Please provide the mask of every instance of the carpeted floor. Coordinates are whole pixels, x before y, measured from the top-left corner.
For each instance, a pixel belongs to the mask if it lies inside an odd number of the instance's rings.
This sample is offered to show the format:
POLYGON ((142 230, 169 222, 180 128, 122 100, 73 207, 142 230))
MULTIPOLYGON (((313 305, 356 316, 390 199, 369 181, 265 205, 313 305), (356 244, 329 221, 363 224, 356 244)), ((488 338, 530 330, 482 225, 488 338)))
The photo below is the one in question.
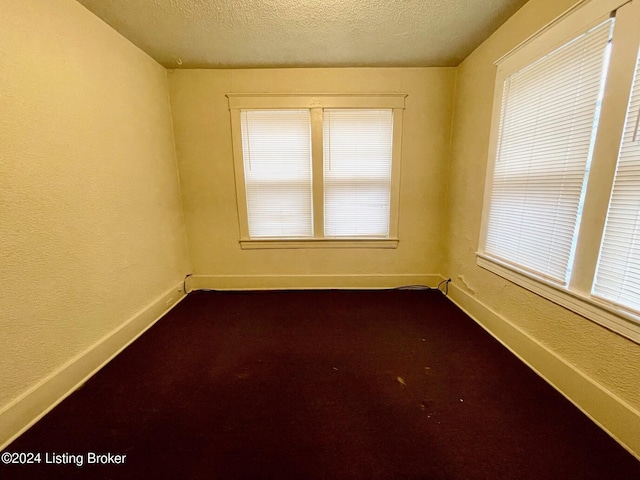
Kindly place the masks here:
POLYGON ((11 452, 40 452, 42 464, 0 466, 0 478, 175 479, 518 479, 629 479, 640 480, 640 463, 459 310, 437 291, 304 291, 295 292, 195 292, 82 387, 6 449, 11 452), (127 455, 123 465, 88 465, 89 452, 127 455), (70 464, 45 464, 45 456, 70 464))

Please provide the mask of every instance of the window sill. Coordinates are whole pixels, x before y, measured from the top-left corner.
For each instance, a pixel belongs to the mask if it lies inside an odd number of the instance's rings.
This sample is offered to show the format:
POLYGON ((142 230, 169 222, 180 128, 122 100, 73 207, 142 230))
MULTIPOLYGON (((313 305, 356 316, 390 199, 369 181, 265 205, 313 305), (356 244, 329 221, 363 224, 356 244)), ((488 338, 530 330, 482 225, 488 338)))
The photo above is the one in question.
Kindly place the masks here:
POLYGON ((296 249, 319 248, 346 248, 350 249, 355 248, 360 249, 364 248, 375 249, 396 249, 399 243, 398 239, 359 239, 349 238, 347 239, 294 239, 290 240, 280 239, 262 239, 258 240, 240 239, 240 245, 243 250, 254 249, 296 249))
POLYGON ((477 262, 479 266, 536 294, 570 310, 602 326, 631 340, 636 343, 640 344, 640 316, 594 298, 553 284, 543 279, 526 272, 518 270, 514 267, 491 257, 477 253, 477 262))

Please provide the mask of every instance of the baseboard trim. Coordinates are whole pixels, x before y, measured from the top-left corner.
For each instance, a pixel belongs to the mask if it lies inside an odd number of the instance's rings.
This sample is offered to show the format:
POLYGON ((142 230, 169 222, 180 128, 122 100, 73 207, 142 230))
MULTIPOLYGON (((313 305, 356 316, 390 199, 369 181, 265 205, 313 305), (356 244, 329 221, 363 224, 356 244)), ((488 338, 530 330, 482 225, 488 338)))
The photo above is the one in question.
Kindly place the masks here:
POLYGON ((640 460, 640 413, 617 396, 589 377, 505 318, 455 284, 450 284, 449 289, 449 299, 546 381, 557 390, 633 455, 640 460))
POLYGON ((414 285, 423 285, 434 287, 442 280, 442 276, 435 274, 350 274, 346 275, 194 275, 188 279, 188 291, 199 290, 284 290, 307 289, 383 289, 414 285))
POLYGON ((151 303, 86 350, 75 357, 0 410, 0 452, 85 382, 154 324, 186 296, 182 291, 183 284, 180 282, 159 296, 151 303))

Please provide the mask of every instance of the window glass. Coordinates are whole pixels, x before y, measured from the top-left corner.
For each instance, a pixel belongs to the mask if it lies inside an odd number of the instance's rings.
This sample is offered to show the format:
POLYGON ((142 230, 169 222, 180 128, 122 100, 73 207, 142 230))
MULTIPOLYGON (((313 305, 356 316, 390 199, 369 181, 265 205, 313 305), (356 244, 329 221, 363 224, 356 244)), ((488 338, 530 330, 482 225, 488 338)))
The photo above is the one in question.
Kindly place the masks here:
POLYGON ((389 236, 390 200, 392 161, 393 110, 381 110, 329 109, 324 111, 323 134, 324 169, 324 232, 326 237, 356 236, 385 237, 389 236))
POLYGON ((308 110, 250 110, 241 112, 243 155, 249 229, 250 238, 313 237, 312 209, 311 152, 310 114, 308 110))
POLYGON ((501 122, 491 190, 485 248, 486 253, 563 285, 567 283, 596 128, 608 50, 607 46, 611 36, 613 20, 608 20, 517 72, 507 77, 503 91, 501 122))

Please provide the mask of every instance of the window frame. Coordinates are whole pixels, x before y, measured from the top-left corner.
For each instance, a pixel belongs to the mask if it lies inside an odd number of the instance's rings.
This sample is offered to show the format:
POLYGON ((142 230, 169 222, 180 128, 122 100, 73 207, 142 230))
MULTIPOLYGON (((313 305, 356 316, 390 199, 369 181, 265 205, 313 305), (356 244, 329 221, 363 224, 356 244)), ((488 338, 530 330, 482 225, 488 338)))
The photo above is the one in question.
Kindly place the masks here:
POLYGON ((407 94, 397 93, 367 94, 291 94, 227 93, 230 114, 238 217, 240 234, 239 242, 241 249, 286 249, 309 248, 377 248, 392 249, 398 246, 398 228, 400 185, 400 173, 402 148, 403 113, 407 94), (393 113, 393 125, 389 231, 388 237, 358 237, 324 238, 324 202, 323 109, 391 109, 393 113), (311 128, 312 183, 312 208, 314 237, 309 238, 295 238, 251 239, 249 234, 242 139, 241 110, 269 110, 306 109, 310 110, 311 128))
POLYGON ((599 0, 583 2, 571 9, 555 21, 498 60, 495 85, 483 208, 477 255, 477 265, 609 329, 635 342, 640 344, 640 313, 605 301, 592 293, 592 289, 618 158, 635 69, 640 47, 640 32, 636 23, 640 16, 640 0, 599 0), (494 170, 499 138, 503 92, 506 78, 611 16, 616 11, 616 23, 614 28, 611 53, 590 171, 587 182, 581 222, 578 229, 576 250, 568 284, 563 286, 511 263, 492 256, 485 249, 494 170))

